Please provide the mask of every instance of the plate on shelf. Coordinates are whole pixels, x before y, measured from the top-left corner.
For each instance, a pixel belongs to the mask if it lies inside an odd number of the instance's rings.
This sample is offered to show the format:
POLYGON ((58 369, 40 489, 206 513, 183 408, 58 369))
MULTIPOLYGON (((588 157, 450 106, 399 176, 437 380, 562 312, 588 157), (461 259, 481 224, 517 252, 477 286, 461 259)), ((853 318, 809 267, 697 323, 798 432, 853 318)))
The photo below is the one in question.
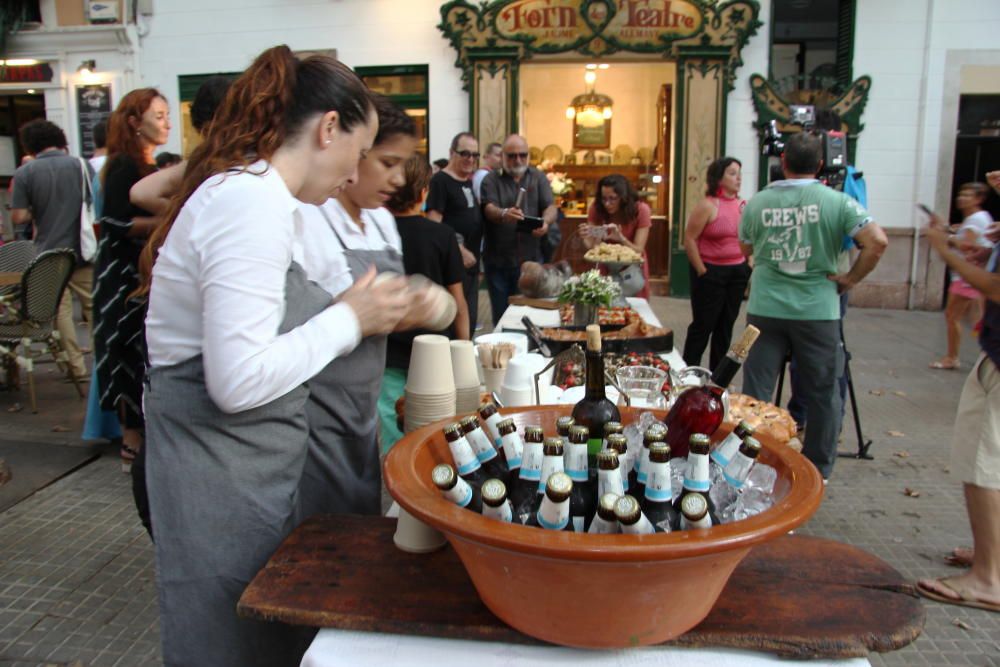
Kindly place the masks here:
POLYGON ((622 165, 629 164, 635 155, 634 150, 628 145, 622 144, 615 147, 613 153, 613 163, 622 165))
POLYGON ((549 161, 555 164, 560 164, 563 159, 563 150, 557 145, 553 144, 549 144, 542 149, 541 154, 542 161, 549 161))
POLYGON ((647 147, 641 147, 636 153, 636 155, 639 159, 641 164, 644 165, 650 164, 653 160, 654 154, 653 148, 647 147))
POLYGON ((533 165, 538 164, 541 160, 541 156, 542 152, 539 148, 535 146, 531 146, 529 149, 529 163, 533 165))

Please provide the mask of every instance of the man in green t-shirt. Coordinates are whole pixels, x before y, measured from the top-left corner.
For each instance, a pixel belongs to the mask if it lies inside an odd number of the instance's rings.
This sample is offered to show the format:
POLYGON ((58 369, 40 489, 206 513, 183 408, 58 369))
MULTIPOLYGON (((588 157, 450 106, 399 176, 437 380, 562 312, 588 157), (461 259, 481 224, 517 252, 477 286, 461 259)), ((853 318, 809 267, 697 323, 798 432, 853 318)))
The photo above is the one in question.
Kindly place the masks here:
POLYGON ((839 295, 860 282, 877 264, 888 243, 884 232, 856 200, 819 183, 815 178, 822 165, 820 137, 806 131, 789 137, 781 162, 787 180, 775 182, 750 199, 742 215, 739 236, 744 253, 754 259, 747 321, 762 331, 745 364, 743 392, 761 400, 772 401, 777 377, 790 350, 802 377, 802 398, 809 416, 803 451, 826 479, 832 473, 841 423, 841 398, 836 386, 845 360, 841 341, 839 295), (862 249, 852 268, 838 274, 838 259, 846 234, 862 249))

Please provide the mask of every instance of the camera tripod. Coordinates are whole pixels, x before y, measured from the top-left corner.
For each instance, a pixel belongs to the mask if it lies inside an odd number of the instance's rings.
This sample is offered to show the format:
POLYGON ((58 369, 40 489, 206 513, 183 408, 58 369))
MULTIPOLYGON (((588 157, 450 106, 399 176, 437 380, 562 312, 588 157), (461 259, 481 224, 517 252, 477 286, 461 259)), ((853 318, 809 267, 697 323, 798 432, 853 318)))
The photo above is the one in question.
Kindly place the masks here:
MULTIPOLYGON (((857 453, 838 453, 838 457, 866 460, 872 460, 875 458, 868 452, 872 444, 872 439, 866 440, 863 435, 853 380, 850 367, 851 355, 846 345, 843 328, 843 320, 841 320, 840 333, 840 340, 843 347, 845 356, 844 375, 847 383, 847 387, 858 445, 857 453)), ((779 373, 775 399, 775 403, 780 407, 784 381, 785 372, 790 362, 790 352, 782 364, 781 372, 779 373)))

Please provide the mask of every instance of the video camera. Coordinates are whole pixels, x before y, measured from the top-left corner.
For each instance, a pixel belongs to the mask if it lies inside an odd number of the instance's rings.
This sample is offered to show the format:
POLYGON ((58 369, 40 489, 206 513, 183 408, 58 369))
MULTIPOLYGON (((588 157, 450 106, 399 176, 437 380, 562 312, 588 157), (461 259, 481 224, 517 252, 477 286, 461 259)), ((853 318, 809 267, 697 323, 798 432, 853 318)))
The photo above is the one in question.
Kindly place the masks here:
MULTIPOLYGON (((816 117, 814 105, 790 105, 792 115, 788 124, 801 126, 803 131, 810 131, 820 136, 822 148, 822 166, 820 172, 815 176, 823 183, 839 191, 843 191, 847 173, 847 138, 845 133, 839 130, 822 130, 814 128, 816 117)), ((780 158, 784 151, 785 146, 784 137, 778 129, 776 120, 771 120, 764 128, 764 134, 761 151, 764 156, 780 158)), ((780 163, 770 166, 769 182, 785 179, 780 163)))

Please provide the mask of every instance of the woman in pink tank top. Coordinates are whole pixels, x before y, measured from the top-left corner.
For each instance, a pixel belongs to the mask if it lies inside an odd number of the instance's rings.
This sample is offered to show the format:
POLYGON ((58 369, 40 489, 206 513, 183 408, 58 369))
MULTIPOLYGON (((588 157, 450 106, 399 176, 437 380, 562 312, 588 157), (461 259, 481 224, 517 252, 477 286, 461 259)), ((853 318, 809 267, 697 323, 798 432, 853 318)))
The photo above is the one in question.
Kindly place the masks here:
POLYGON ((746 202, 738 197, 741 181, 741 162, 731 157, 724 157, 713 162, 707 169, 707 197, 696 205, 687 222, 684 237, 684 247, 690 263, 692 322, 688 328, 683 354, 685 364, 699 366, 705 349, 711 340, 709 369, 714 369, 725 355, 731 343, 732 331, 750 276, 750 267, 739 246, 738 232, 741 215, 746 202))

